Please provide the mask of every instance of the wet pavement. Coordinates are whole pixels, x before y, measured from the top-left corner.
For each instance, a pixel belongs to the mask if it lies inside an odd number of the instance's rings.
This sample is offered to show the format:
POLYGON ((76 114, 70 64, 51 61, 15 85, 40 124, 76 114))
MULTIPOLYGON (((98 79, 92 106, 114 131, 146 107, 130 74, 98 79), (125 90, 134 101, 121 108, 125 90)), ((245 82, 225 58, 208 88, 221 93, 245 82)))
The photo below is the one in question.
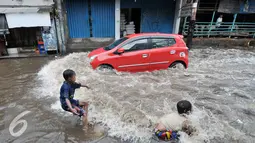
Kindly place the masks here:
POLYGON ((176 104, 179 100, 186 99, 191 101, 194 106, 194 111, 189 117, 193 124, 199 131, 197 135, 190 137, 182 134, 181 138, 181 142, 213 142, 252 143, 255 139, 255 66, 255 52, 239 50, 227 49, 195 49, 190 51, 190 64, 188 70, 170 70, 131 74, 127 73, 103 73, 90 69, 87 53, 76 53, 60 58, 31 58, 0 60, 0 142, 26 143, 35 142, 39 143, 42 142, 71 142, 75 143, 84 142, 100 142, 104 143, 119 142, 156 142, 151 137, 151 131, 158 118, 167 113, 176 112, 176 104), (89 113, 89 120, 94 124, 99 125, 107 130, 107 137, 100 140, 93 132, 85 133, 83 131, 78 118, 68 113, 62 111, 58 100, 59 96, 59 89, 63 81, 62 73, 66 68, 70 68, 76 71, 78 81, 89 85, 93 90, 79 89, 76 93, 76 97, 81 100, 86 100, 90 102, 89 113))

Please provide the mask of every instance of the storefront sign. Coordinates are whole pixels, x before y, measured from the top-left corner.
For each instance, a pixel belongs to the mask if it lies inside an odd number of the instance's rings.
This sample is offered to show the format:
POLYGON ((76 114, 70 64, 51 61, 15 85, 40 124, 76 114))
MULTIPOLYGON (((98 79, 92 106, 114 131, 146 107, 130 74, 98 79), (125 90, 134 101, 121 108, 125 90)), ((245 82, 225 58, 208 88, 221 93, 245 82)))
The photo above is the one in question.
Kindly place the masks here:
POLYGON ((182 7, 181 8, 181 12, 180 16, 183 17, 187 17, 192 15, 192 13, 193 1, 196 1, 194 0, 183 0, 182 7))

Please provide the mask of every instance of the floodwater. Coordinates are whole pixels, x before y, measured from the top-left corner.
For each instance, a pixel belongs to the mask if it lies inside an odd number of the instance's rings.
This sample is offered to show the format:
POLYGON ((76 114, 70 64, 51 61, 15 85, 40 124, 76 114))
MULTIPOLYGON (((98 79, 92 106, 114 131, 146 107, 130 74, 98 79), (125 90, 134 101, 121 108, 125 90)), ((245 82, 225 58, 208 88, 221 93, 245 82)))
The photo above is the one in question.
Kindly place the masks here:
POLYGON ((189 143, 202 143, 206 142, 217 143, 254 143, 255 137, 255 53, 251 51, 245 51, 234 49, 195 49, 190 51, 190 64, 188 70, 178 70, 180 69, 131 74, 127 73, 105 73, 94 71, 90 68, 87 53, 76 53, 60 58, 53 59, 47 58, 4 60, 0 60, 0 142, 26 143, 35 142, 59 142, 57 143, 68 142, 76 143, 83 142, 100 142, 104 143, 121 142, 157 142, 151 138, 153 126, 160 117, 169 113, 176 112, 176 103, 180 100, 185 99, 192 102, 194 109, 192 114, 188 117, 199 132, 192 137, 182 134, 180 142, 189 143), (89 121, 95 124, 99 125, 107 130, 107 137, 99 140, 93 135, 85 134, 82 130, 77 117, 62 111, 59 102, 59 89, 63 81, 62 72, 68 68, 75 70, 77 74, 77 80, 90 86, 92 90, 81 89, 77 90, 75 97, 81 100, 86 100, 90 102, 89 113, 89 121), (17 124, 20 120, 25 124, 17 124))

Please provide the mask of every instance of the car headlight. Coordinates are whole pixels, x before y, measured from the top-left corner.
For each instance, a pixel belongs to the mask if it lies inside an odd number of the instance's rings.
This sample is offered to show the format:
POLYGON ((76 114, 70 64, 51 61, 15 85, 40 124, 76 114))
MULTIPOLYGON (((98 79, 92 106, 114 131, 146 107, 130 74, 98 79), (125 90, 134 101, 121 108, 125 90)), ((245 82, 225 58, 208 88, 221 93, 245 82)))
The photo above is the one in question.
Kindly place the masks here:
POLYGON ((90 62, 91 62, 98 56, 95 55, 90 57, 90 62))

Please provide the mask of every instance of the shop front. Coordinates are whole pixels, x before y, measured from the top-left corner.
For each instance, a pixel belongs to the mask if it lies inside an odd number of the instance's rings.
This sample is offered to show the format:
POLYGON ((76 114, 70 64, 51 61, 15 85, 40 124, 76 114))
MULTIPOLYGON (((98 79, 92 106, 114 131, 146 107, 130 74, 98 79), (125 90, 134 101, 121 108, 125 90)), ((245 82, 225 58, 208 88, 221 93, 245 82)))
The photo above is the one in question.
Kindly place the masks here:
POLYGON ((67 19, 69 38, 114 38, 128 34, 146 32, 153 32, 172 33, 173 31, 175 12, 176 1, 172 0, 111 0, 75 0, 77 1, 70 0, 66 0, 65 5, 67 13, 67 19))
POLYGON ((57 51, 57 43, 54 24, 54 19, 51 18, 50 13, 50 6, 47 11, 40 11, 40 8, 0 8, 0 12, 4 18, 6 25, 7 31, 2 33, 5 44, 4 46, 6 49, 4 54, 10 55, 13 54, 17 54, 21 52, 32 52, 37 51, 41 54, 51 50, 57 51))
POLYGON ((67 14, 67 20, 69 33, 69 37, 72 38, 88 38, 92 37, 101 38, 109 38, 114 37, 115 29, 115 0, 74 0, 76 1, 70 0, 66 0, 65 2, 67 14))
POLYGON ((122 0, 121 3, 121 33, 124 34, 122 33, 132 34, 133 32, 138 33, 152 32, 171 33, 173 32, 173 27, 175 12, 175 1, 167 0, 135 0, 137 1, 131 0, 122 0), (134 28, 133 30, 130 28, 134 28))

